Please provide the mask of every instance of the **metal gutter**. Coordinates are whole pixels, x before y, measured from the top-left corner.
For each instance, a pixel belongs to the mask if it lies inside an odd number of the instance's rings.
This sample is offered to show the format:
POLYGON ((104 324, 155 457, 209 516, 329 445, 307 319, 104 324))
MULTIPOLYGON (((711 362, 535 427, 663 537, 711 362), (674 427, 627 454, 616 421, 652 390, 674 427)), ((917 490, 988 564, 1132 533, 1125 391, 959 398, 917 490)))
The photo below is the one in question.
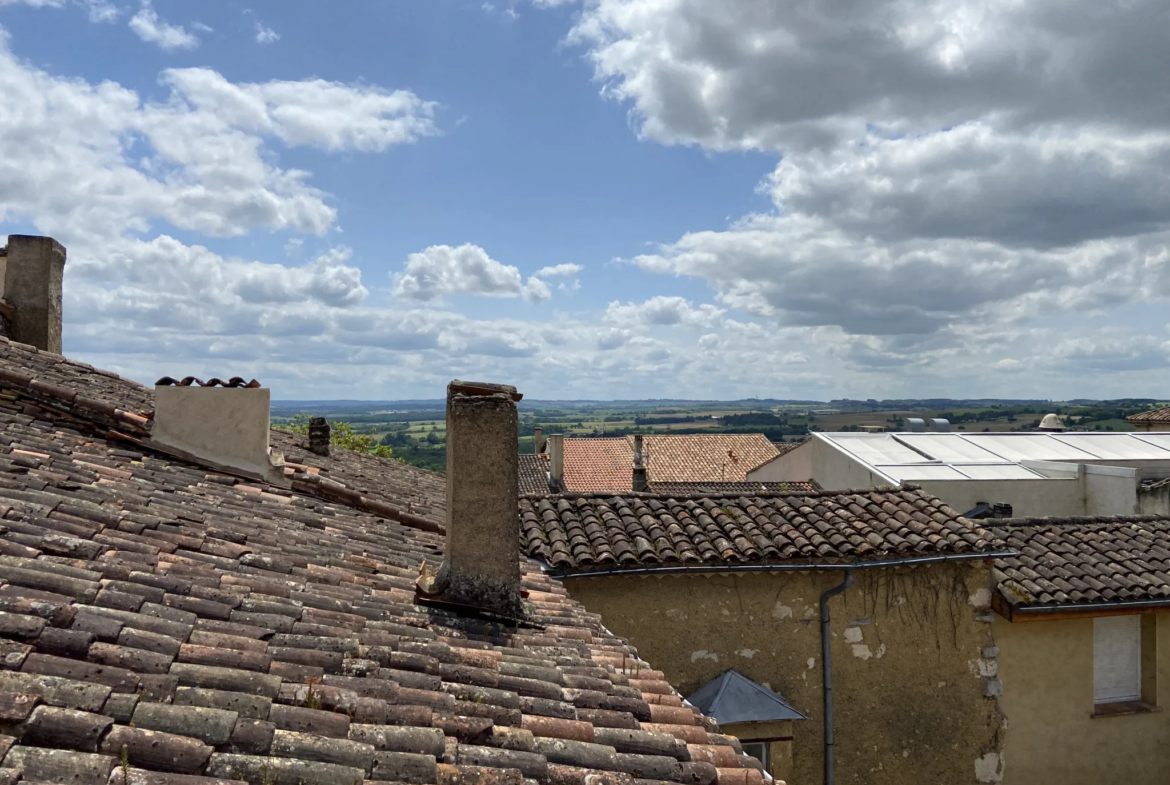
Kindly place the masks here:
POLYGON ((1153 600, 1141 600, 1101 603, 1083 603, 1056 605, 1033 606, 1013 607, 1012 613, 1031 615, 1048 615, 1066 612, 1095 611, 1107 611, 1115 609, 1153 607, 1170 607, 1170 597, 1153 600))
POLYGON ((851 587, 853 580, 853 570, 847 570, 842 583, 829 589, 822 593, 819 600, 823 677, 823 687, 824 785, 834 785, 834 766, 835 740, 833 722, 833 705, 830 614, 829 601, 833 596, 842 593, 851 587))
POLYGON ((852 570, 900 566, 910 566, 948 562, 984 560, 1013 557, 1018 555, 1012 551, 985 552, 838 563, 827 563, 812 561, 801 562, 683 566, 638 567, 622 567, 599 570, 559 570, 547 565, 545 570, 549 575, 559 578, 602 577, 626 575, 721 574, 725 573, 852 570))

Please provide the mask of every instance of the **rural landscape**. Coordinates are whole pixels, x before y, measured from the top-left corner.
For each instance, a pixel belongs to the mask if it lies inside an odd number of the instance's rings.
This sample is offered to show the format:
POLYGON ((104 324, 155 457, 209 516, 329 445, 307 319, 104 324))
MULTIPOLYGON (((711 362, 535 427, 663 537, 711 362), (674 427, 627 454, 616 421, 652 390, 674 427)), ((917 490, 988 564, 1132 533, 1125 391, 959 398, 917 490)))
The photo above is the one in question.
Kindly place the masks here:
MULTIPOLYGON (((907 418, 945 418, 956 432, 1016 432, 1036 429, 1045 414, 1056 413, 1078 430, 1123 432, 1135 430, 1124 418, 1166 404, 1153 399, 1136 398, 1104 401, 1081 399, 1066 401, 980 399, 972 400, 934 399, 800 401, 796 400, 754 399, 731 401, 644 400, 640 401, 521 401, 519 405, 519 452, 533 453, 533 430, 540 426, 546 434, 561 433, 573 437, 613 437, 636 434, 762 433, 774 442, 799 442, 811 431, 844 432, 878 428, 901 431, 907 418)), ((304 431, 308 416, 323 416, 342 429, 348 448, 375 453, 439 473, 445 470, 445 411, 442 399, 389 401, 273 401, 272 418, 275 427, 304 431)))

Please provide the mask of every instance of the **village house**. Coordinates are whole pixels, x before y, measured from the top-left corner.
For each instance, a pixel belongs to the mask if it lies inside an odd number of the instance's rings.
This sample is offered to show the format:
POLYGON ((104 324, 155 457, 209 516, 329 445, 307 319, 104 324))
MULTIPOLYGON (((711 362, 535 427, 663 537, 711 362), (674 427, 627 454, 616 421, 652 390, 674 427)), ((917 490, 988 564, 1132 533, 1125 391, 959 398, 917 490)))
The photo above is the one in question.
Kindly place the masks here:
POLYGON ((566 491, 571 492, 622 492, 652 490, 646 484, 679 483, 744 483, 750 471, 780 454, 783 450, 762 434, 714 434, 636 435, 622 437, 567 438, 560 434, 544 436, 537 427, 534 441, 535 453, 520 455, 521 488, 526 492, 566 491))
POLYGON ((8 337, 0 343, 0 780, 87 785, 336 785, 376 781, 442 785, 630 785, 644 780, 706 785, 760 785, 760 764, 681 697, 651 665, 521 552, 516 537, 516 391, 500 385, 453 383, 448 391, 448 478, 377 458, 329 449, 326 423, 316 421, 308 438, 268 429, 268 389, 246 379, 163 379, 152 389, 48 350, 60 330, 60 304, 60 276, 40 275, 38 287, 16 285, 31 248, 51 263, 65 258, 51 239, 10 237, 3 283, 8 337))
POLYGON ((897 487, 905 483, 915 484, 970 517, 1005 517, 1170 514, 1170 434, 1085 432, 963 433, 814 433, 807 442, 747 472, 750 482, 813 481, 822 488, 897 487))
POLYGON ((1126 422, 1134 426, 1137 430, 1146 432, 1155 431, 1170 431, 1170 407, 1164 407, 1132 415, 1126 417, 1126 422))
POLYGON ((1103 781, 1142 785, 1170 782, 1170 751, 1164 741, 1170 733, 1170 716, 1164 710, 1170 700, 1170 520, 1166 517, 1118 517, 995 521, 991 531, 1018 555, 997 560, 994 571, 996 619, 992 626, 1003 689, 1000 705, 1007 718, 1004 785, 1094 785, 1103 781))
POLYGON ((1003 774, 1004 715, 1000 707, 990 590, 993 560, 1006 552, 997 538, 937 499, 912 487, 777 494, 682 496, 601 493, 522 496, 521 537, 529 555, 543 562, 573 596, 652 661, 688 696, 732 670, 771 693, 808 720, 789 719, 787 727, 763 734, 746 733, 741 740, 768 739, 771 773, 794 782, 820 781, 826 761, 834 762, 837 783, 995 783, 1003 774), (832 739, 826 735, 826 694, 832 695, 832 739))

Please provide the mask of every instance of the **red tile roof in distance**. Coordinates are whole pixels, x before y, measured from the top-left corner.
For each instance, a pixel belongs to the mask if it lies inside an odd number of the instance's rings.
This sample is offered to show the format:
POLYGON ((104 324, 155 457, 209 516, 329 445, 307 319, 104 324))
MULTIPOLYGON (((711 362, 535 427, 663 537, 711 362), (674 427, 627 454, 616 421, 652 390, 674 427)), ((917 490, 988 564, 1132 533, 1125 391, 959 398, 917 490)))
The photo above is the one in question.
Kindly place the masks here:
POLYGON ((294 436, 273 435, 299 461, 291 490, 229 476, 140 447, 136 442, 149 432, 151 389, 19 344, 0 341, 0 733, 0 775, 6 781, 109 785, 340 785, 381 780, 440 785, 520 785, 529 780, 560 785, 633 785, 636 778, 706 785, 759 785, 764 778, 734 740, 686 704, 661 675, 527 559, 523 579, 535 626, 514 629, 414 603, 414 582, 423 560, 442 560, 443 479, 400 464, 342 452, 332 459, 298 455, 294 436))
POLYGON ((1131 422, 1163 422, 1170 423, 1170 407, 1165 407, 1131 415, 1126 417, 1126 421, 1131 422))
MULTIPOLYGON (((647 435, 643 437, 645 465, 651 482, 746 482, 748 472, 778 455, 778 448, 762 434, 700 434, 696 435, 647 435)), ((632 490, 633 436, 608 438, 565 438, 565 488, 572 493, 606 492, 627 492, 632 490)))
POLYGON ((938 499, 917 489, 825 491, 801 494, 679 497, 588 495, 564 495, 521 499, 521 534, 528 553, 558 570, 572 572, 630 567, 693 567, 798 562, 811 564, 944 555, 995 553, 1002 544, 976 523, 968 520, 938 499))

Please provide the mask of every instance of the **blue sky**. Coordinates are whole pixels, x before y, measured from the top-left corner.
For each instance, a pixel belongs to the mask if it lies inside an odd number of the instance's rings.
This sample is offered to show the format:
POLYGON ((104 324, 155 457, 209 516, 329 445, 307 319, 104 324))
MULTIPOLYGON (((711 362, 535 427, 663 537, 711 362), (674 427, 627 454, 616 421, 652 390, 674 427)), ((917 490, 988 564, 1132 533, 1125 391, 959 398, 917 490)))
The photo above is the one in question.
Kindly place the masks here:
POLYGON ((1164 395, 1170 352, 1162 308, 1170 283, 1166 246, 1170 195, 1153 173, 1170 160, 1163 88, 1139 76, 1166 63, 1164 33, 1146 32, 1157 4, 1139 2, 1097 18, 1088 3, 1061 20, 1038 9, 996 8, 974 25, 964 3, 859 4, 844 34, 837 19, 794 14, 746 0, 544 0, 488 4, 463 0, 252 3, 88 0, 0 0, 0 87, 16 99, 0 105, 0 139, 11 169, 0 167, 0 232, 50 233, 68 245, 65 352, 147 382, 165 374, 256 375, 282 398, 434 397, 453 375, 511 381, 538 398, 687 397, 1083 396, 1164 395), (1122 97, 1108 87, 1128 70, 1138 86, 1122 97))

